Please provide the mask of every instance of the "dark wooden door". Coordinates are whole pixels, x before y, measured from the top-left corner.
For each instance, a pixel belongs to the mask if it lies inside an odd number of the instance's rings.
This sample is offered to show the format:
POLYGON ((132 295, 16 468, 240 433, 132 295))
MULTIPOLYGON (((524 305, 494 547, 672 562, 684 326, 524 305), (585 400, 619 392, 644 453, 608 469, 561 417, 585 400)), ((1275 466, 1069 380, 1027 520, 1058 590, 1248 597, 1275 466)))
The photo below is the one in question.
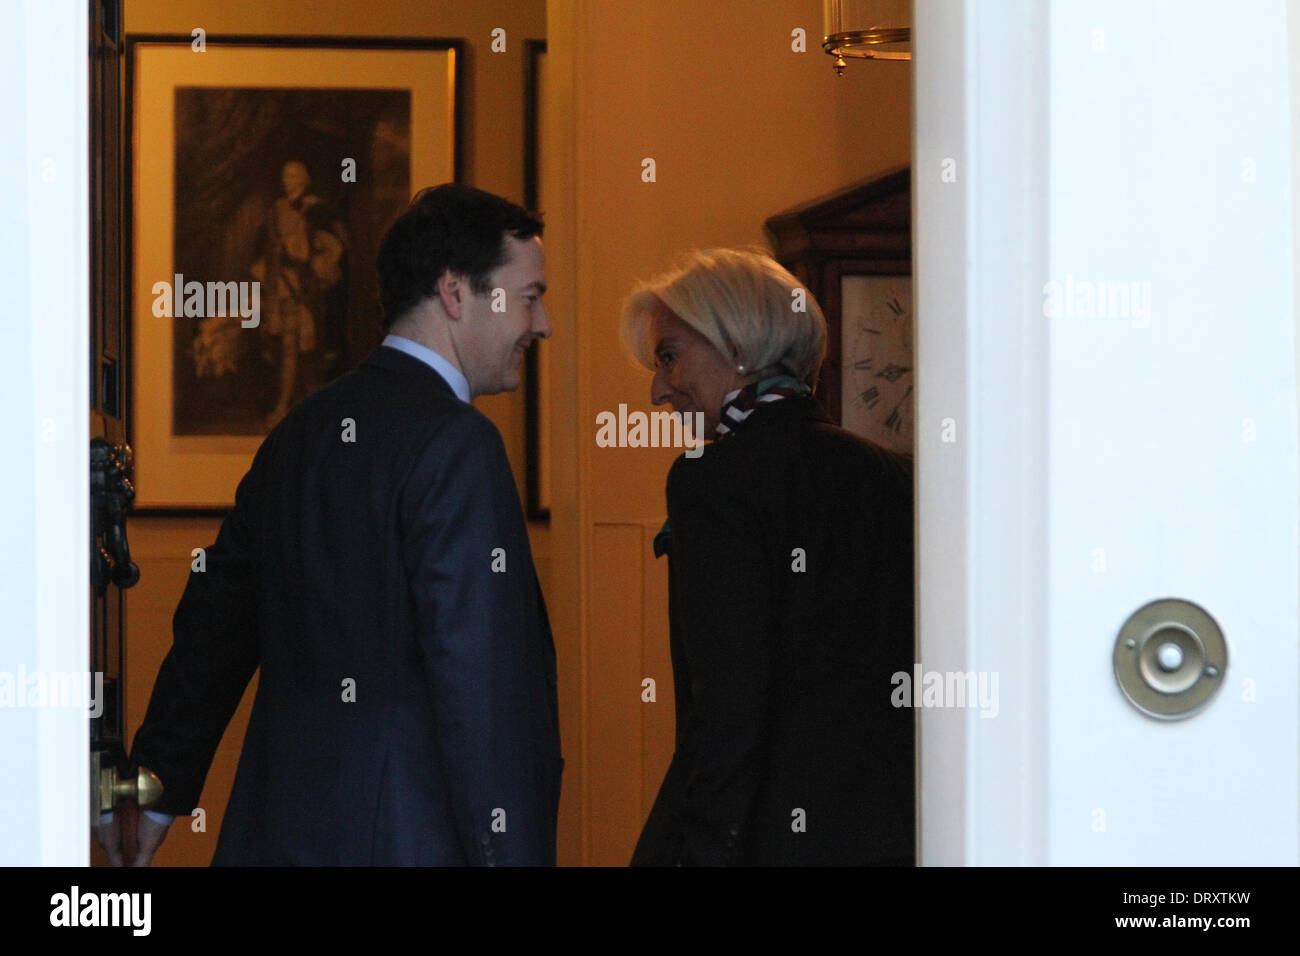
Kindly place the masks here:
MULTIPOLYGON (((124 765, 124 698, 123 689, 125 590, 138 574, 130 562, 122 513, 129 502, 130 454, 127 444, 128 388, 123 307, 123 216, 121 0, 89 0, 90 34, 90 288, 89 343, 91 474, 91 561, 90 670, 103 679, 100 714, 91 716, 92 805, 98 800, 99 768, 124 765)), ((103 854, 92 840, 92 861, 104 862, 103 854)))

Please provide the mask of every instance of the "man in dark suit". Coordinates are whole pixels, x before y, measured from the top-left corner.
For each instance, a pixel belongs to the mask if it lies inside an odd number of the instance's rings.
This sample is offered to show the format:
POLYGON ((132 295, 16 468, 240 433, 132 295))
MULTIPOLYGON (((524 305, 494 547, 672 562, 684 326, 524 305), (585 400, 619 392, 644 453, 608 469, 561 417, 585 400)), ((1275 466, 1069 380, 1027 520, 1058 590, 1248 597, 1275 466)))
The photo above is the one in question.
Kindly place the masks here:
POLYGON ((540 220, 501 198, 463 186, 445 185, 422 192, 385 235, 378 259, 388 337, 360 367, 299 404, 263 442, 214 544, 204 554, 205 570, 192 573, 174 619, 174 646, 164 661, 132 753, 132 763, 155 771, 165 787, 155 813, 141 820, 138 863, 147 862, 165 832, 166 814, 189 814, 196 805, 215 750, 254 670, 262 672, 214 864, 403 865, 553 865, 561 768, 554 649, 520 505, 500 434, 469 402, 472 396, 516 388, 526 348, 551 332, 540 298, 546 287, 540 220))

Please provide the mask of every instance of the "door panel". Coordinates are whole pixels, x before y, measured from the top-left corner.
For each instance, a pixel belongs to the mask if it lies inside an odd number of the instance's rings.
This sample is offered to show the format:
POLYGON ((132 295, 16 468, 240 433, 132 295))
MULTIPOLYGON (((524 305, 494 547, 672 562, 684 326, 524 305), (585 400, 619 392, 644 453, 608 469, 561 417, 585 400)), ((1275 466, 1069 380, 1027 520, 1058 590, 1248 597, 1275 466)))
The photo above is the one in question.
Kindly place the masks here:
POLYGON ((1217 7, 1201 0, 1165 6, 1122 2, 966 4, 916 0, 916 134, 920 660, 925 671, 999 676, 998 709, 923 708, 920 721, 921 861, 934 864, 1291 865, 1297 864, 1297 448, 1293 204, 1286 3, 1264 0, 1234 6, 1234 43, 1216 38, 1217 7), (1218 688, 1197 712, 1164 720, 1133 706, 1117 674, 1160 684, 1159 669, 1139 670, 1140 650, 1159 647, 1176 628, 1147 620, 1128 647, 1121 630, 1139 608, 1168 597, 1197 604, 1224 635, 1227 666, 1192 668, 1193 685, 1218 688))

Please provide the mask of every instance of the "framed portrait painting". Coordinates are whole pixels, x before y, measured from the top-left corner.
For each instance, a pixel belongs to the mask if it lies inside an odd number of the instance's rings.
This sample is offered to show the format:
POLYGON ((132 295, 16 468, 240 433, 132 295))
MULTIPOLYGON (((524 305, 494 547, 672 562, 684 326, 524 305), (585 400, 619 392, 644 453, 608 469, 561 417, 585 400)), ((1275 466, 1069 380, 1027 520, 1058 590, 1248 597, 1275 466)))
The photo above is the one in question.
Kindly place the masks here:
POLYGON ((135 453, 136 512, 225 511, 260 442, 294 404, 359 364, 381 339, 379 290, 374 264, 382 234, 419 188, 459 179, 461 41, 328 38, 145 36, 127 37, 128 305, 130 318, 131 440, 135 453))

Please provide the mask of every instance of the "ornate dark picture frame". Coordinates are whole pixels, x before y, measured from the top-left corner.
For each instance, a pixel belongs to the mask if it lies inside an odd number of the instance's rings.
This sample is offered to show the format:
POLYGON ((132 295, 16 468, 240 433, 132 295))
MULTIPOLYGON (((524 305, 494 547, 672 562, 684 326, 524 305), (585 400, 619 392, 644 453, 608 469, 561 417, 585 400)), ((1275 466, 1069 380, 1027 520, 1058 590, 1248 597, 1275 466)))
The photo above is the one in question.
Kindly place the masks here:
POLYGON ((463 177, 465 41, 358 37, 133 34, 126 37, 124 275, 132 389, 130 438, 136 453, 137 514, 221 515, 233 502, 235 488, 265 434, 286 407, 359 363, 381 338, 374 261, 379 236, 419 187, 463 177), (212 307, 212 287, 240 283, 261 291, 259 322, 212 307), (181 308, 192 279, 207 289, 207 308, 181 308), (157 296, 160 282, 172 286, 170 315, 157 296))

